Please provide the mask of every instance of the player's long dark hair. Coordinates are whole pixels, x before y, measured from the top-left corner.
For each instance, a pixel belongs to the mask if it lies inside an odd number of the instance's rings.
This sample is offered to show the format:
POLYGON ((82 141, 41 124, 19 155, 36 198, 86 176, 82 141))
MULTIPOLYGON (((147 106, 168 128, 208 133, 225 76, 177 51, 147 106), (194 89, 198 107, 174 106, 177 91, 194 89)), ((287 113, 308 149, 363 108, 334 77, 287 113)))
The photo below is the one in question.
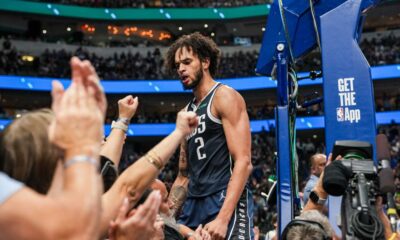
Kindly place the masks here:
POLYGON ((166 56, 166 68, 171 75, 177 74, 176 73, 175 55, 178 49, 185 48, 194 52, 192 53, 199 58, 199 60, 203 62, 204 60, 209 59, 210 63, 209 70, 212 77, 215 77, 218 70, 218 64, 219 66, 221 52, 220 51, 216 44, 211 38, 204 36, 198 32, 196 32, 191 34, 182 36, 173 43, 169 49, 166 56))

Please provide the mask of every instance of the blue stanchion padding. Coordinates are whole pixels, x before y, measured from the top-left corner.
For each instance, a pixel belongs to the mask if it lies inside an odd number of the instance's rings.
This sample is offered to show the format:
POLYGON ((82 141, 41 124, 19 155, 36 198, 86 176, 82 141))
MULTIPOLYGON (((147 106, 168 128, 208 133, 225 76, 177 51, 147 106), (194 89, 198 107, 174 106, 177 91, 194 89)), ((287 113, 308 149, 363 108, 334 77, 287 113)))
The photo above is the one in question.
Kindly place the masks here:
MULTIPOLYGON (((283 8, 283 14, 286 20, 287 30, 290 38, 285 40, 291 43, 293 55, 295 59, 311 51, 315 46, 317 41, 310 9, 309 1, 287 0, 282 0, 283 8)), ((256 71, 257 72, 263 75, 270 75, 274 64, 275 64, 275 49, 277 42, 281 41, 283 36, 285 36, 279 5, 279 0, 273 2, 268 19, 266 30, 264 33, 263 40, 257 64, 256 71)), ((317 25, 319 28, 319 17, 346 2, 348 0, 320 0, 318 1, 313 1, 317 25)), ((370 6, 378 4, 379 0, 360 0, 361 4, 360 9, 364 10, 370 7, 370 6)), ((358 38, 360 34, 356 34, 357 38, 358 38)))
MULTIPOLYGON (((331 152, 335 141, 340 140, 353 140, 366 141, 372 144, 374 148, 374 157, 376 152, 375 140, 376 134, 375 108, 370 68, 368 63, 359 47, 357 40, 357 34, 362 26, 360 23, 362 7, 362 0, 348 0, 336 8, 325 14, 320 17, 321 25, 322 58, 324 77, 324 91, 325 131, 327 153, 331 152)), ((340 231, 337 225, 337 221, 340 216, 340 204, 337 199, 330 198, 329 215, 330 222, 338 234, 340 231)))
MULTIPOLYGON (((140 94, 151 94, 174 93, 190 93, 192 92, 183 90, 181 83, 176 80, 128 80, 124 81, 110 80, 101 80, 102 83, 107 94, 129 94, 133 93, 140 94)), ((47 78, 24 76, 16 76, 2 75, 0 78, 0 89, 37 91, 51 91, 51 82, 55 78, 47 78)), ((245 78, 223 79, 217 80, 239 91, 277 88, 277 82, 268 77, 243 77, 245 78)), ((376 81, 396 78, 400 78, 400 64, 396 65, 378 66, 371 68, 372 78, 376 81)), ((306 79, 300 81, 299 86, 317 85, 322 83, 322 79, 319 78, 314 80, 306 79)), ((71 81, 67 79, 59 79, 64 86, 64 87, 68 87, 71 81)), ((307 73, 299 73, 298 76, 307 76, 307 73)))
POLYGON ((293 219, 294 212, 293 199, 292 176, 292 165, 291 161, 290 140, 290 132, 288 127, 289 123, 288 106, 278 106, 275 110, 276 121, 277 123, 276 127, 278 134, 276 134, 276 144, 278 153, 277 166, 277 177, 278 181, 277 188, 277 202, 278 216, 286 216, 284 217, 278 217, 278 231, 281 235, 283 231, 285 226, 293 219))

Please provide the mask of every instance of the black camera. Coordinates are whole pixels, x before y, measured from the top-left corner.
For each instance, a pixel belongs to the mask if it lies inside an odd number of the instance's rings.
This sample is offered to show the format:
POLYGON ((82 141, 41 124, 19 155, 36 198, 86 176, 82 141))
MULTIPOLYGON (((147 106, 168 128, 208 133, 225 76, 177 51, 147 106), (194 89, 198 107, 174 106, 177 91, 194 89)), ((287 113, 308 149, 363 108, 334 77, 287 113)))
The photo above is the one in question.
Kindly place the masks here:
POLYGON ((376 214, 375 205, 376 197, 379 193, 379 184, 378 171, 372 159, 373 151, 372 145, 368 142, 356 141, 336 141, 332 153, 332 159, 336 159, 340 155, 343 159, 334 161, 324 169, 323 188, 329 195, 338 196, 343 196, 341 207, 341 217, 342 233, 343 239, 384 239, 383 227, 376 214))

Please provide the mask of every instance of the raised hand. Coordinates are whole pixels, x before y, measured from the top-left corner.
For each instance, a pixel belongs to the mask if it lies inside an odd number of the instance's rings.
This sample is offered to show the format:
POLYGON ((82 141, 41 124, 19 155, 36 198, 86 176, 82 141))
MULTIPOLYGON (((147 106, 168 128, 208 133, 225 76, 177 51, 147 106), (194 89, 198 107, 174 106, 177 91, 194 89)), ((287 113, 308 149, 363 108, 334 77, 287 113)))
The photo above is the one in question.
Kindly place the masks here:
POLYGON ((158 215, 157 216, 156 220, 154 224, 155 231, 151 240, 163 240, 165 239, 164 230, 164 220, 160 217, 162 216, 158 215))
POLYGON ((85 60, 81 62, 81 70, 80 68, 81 73, 84 77, 84 83, 88 90, 95 98, 97 104, 103 115, 103 120, 104 120, 106 112, 107 106, 107 101, 104 92, 103 88, 100 83, 100 79, 97 74, 94 68, 88 60, 85 60))
POLYGON ((147 240, 151 239, 154 235, 156 230, 155 225, 157 215, 161 201, 161 196, 159 191, 153 191, 149 196, 146 201, 135 210, 128 215, 129 207, 129 203, 128 198, 124 199, 123 205, 121 206, 120 211, 116 219, 110 223, 109 234, 110 240, 147 240))
POLYGON ((121 98, 118 102, 119 116, 119 118, 125 118, 130 120, 135 114, 138 106, 139 102, 137 97, 133 98, 130 94, 122 99, 121 98))
POLYGON ((178 113, 178 114, 176 122, 176 130, 180 131, 182 134, 186 135, 190 134, 195 127, 197 127, 198 123, 198 119, 196 114, 193 112, 186 112, 182 111, 178 113))
POLYGON ((101 92, 96 92, 93 87, 89 86, 88 81, 88 77, 83 70, 84 65, 77 57, 71 58, 72 77, 72 82, 68 89, 64 91, 61 84, 55 81, 53 83, 53 88, 52 92, 53 102, 52 106, 55 114, 55 118, 51 124, 49 131, 49 137, 52 142, 61 148, 70 150, 77 149, 82 149, 82 147, 94 149, 98 149, 100 145, 100 140, 103 134, 103 130, 104 112, 99 106, 96 95, 105 95, 101 92))

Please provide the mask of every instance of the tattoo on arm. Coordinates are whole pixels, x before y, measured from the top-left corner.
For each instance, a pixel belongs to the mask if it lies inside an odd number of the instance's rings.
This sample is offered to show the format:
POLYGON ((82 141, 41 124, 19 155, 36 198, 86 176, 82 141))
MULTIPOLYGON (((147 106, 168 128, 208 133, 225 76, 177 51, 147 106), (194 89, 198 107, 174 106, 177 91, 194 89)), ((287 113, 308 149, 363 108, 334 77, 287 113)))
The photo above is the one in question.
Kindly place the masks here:
POLYGON ((188 178, 187 162, 186 141, 185 142, 181 144, 179 160, 179 176, 185 177, 188 178))
POLYGON ((184 186, 179 186, 181 185, 172 187, 170 194, 170 200, 171 200, 173 204, 171 208, 171 215, 175 217, 180 210, 187 196, 187 188, 184 186))
POLYGON ((187 188, 189 180, 189 175, 187 167, 187 158, 186 147, 187 145, 185 140, 181 145, 180 149, 179 164, 179 170, 177 179, 176 179, 174 184, 171 189, 169 196, 169 199, 172 204, 171 211, 171 215, 175 217, 176 217, 186 199, 187 193, 187 188))

